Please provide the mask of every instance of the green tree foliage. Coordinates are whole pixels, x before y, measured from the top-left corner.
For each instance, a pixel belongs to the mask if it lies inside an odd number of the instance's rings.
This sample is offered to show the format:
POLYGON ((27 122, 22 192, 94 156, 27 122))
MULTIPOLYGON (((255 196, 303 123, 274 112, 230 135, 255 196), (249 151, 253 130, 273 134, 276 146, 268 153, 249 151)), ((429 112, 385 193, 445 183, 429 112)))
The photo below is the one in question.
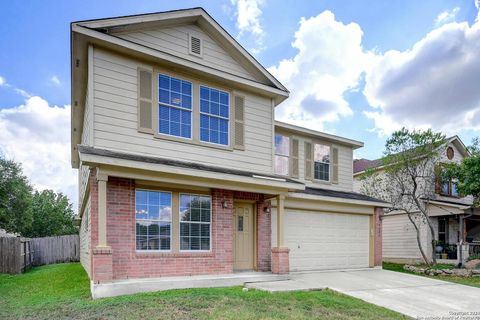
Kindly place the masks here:
POLYGON ((58 194, 51 190, 45 190, 41 192, 36 191, 32 194, 33 190, 24 174, 20 165, 11 160, 7 160, 0 155, 0 228, 12 233, 17 233, 26 237, 38 237, 71 234, 77 233, 78 229, 74 224, 74 213, 67 197, 59 192, 58 194))
POLYGON ((31 207, 32 189, 27 179, 22 172, 21 166, 13 161, 7 160, 0 156, 0 228, 2 228, 9 232, 24 234, 31 226, 33 219, 31 207))
POLYGON ((433 226, 427 211, 429 200, 434 198, 436 177, 435 165, 439 160, 440 151, 446 144, 445 136, 440 133, 436 133, 430 130, 424 131, 411 130, 403 129, 393 133, 391 137, 386 141, 384 156, 381 165, 383 170, 368 170, 362 178, 362 192, 371 196, 379 198, 391 204, 390 211, 406 213, 417 234, 417 244, 426 264, 435 264, 435 234, 433 226), (428 259, 426 253, 420 234, 421 226, 426 224, 430 233, 432 241, 430 248, 432 255, 432 260, 428 259))
POLYGON ((480 140, 478 137, 473 140, 472 145, 468 147, 470 154, 470 156, 463 159, 461 163, 453 163, 446 166, 443 172, 442 178, 447 180, 452 179, 456 179, 459 192, 464 195, 471 195, 474 199, 474 206, 480 207, 480 140))
POLYGON ((66 196, 61 193, 56 193, 52 190, 45 190, 40 192, 36 191, 33 196, 32 201, 33 223, 25 236, 32 237, 40 237, 73 234, 78 233, 78 229, 74 223, 74 213, 71 204, 66 196))

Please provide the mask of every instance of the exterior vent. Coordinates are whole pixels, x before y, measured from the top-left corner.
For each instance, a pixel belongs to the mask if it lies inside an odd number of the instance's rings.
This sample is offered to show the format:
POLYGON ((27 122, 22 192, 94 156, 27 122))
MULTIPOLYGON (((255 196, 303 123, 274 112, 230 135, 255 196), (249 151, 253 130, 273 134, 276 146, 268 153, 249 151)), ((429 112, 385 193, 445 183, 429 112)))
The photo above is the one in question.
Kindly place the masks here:
POLYGON ((191 35, 189 35, 189 53, 196 56, 202 57, 203 53, 203 42, 201 38, 191 35))

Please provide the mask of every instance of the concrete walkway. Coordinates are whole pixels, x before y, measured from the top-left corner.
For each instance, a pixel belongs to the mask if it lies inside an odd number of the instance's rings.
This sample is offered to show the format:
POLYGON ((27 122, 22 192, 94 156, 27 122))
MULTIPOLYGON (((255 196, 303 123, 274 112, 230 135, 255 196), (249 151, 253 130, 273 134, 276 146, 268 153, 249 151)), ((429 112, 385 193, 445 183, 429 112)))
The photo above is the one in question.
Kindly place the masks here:
POLYGON ((454 319, 480 319, 480 288, 471 287, 424 277, 379 269, 365 269, 365 270, 298 273, 290 274, 290 280, 246 284, 248 287, 268 291, 317 290, 328 288, 401 313, 411 317, 450 316, 454 319), (455 312, 464 313, 466 315, 455 317, 455 312))

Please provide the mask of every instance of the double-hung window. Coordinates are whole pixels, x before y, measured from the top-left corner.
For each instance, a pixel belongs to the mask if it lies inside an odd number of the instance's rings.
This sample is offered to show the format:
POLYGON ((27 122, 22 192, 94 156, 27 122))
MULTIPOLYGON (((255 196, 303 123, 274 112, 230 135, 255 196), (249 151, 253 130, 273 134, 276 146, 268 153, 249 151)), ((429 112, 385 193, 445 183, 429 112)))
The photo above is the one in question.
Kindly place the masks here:
POLYGON ((314 179, 319 180, 326 181, 330 181, 330 147, 325 145, 319 144, 314 144, 314 179))
POLYGON ((290 145, 290 141, 289 137, 278 134, 275 134, 275 173, 282 175, 289 175, 289 163, 290 145))
POLYGON ((172 212, 172 194, 168 192, 153 191, 136 189, 135 211, 136 215, 136 249, 139 250, 165 251, 169 251, 171 247, 171 234, 172 212))
POLYGON ((159 133, 162 134, 184 138, 191 139, 192 135, 192 84, 191 82, 179 79, 163 74, 159 74, 159 102, 158 110, 159 118, 159 133))
POLYGON ((211 197, 209 196, 188 194, 180 194, 180 251, 210 251, 211 215, 211 197))
POLYGON ((200 86, 200 141, 229 146, 229 125, 230 103, 229 93, 205 86, 200 86))

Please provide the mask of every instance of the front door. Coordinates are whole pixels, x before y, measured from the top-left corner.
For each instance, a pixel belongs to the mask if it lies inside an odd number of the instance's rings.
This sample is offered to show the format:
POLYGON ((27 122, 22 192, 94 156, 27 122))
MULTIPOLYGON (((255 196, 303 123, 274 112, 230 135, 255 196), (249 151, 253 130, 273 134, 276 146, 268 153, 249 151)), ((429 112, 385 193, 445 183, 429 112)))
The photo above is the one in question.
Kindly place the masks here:
POLYGON ((253 204, 249 203, 235 203, 234 208, 234 270, 252 270, 254 267, 254 216, 253 204))

